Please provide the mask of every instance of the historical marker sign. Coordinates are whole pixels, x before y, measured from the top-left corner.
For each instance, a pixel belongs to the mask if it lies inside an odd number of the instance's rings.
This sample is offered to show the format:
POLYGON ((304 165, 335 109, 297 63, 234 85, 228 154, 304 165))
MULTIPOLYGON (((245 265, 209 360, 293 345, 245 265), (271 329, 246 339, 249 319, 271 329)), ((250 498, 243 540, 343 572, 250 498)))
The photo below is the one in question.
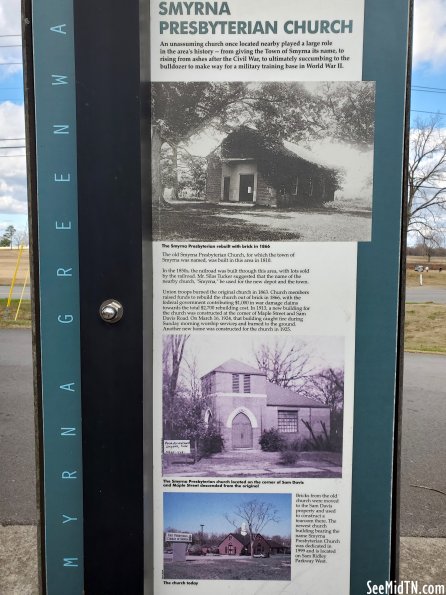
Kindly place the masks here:
POLYGON ((88 2, 25 1, 27 24, 25 28, 30 176, 37 342, 36 363, 42 518, 42 590, 49 594, 174 592, 178 583, 197 593, 220 592, 241 588, 253 594, 260 580, 268 580, 268 592, 354 595, 396 576, 397 554, 396 416, 399 385, 399 326, 406 80, 409 32, 409 0, 300 2, 298 13, 290 0, 209 2, 88 2), (225 561, 241 554, 271 567, 266 576, 255 575, 247 558, 237 579, 226 576, 225 561), (185 561, 187 551, 216 557, 202 567, 185 561), (190 567, 201 571, 188 582, 190 567))

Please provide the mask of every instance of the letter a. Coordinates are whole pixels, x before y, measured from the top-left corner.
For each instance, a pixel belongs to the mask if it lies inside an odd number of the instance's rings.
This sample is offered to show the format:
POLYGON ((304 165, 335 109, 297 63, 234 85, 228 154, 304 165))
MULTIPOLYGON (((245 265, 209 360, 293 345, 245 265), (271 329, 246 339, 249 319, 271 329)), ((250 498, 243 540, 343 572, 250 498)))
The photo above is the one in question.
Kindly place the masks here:
POLYGON ((75 383, 73 382, 71 383, 63 384, 58 388, 71 392, 75 392, 75 387, 74 389, 75 383))
POLYGON ((59 25, 51 27, 50 26, 50 30, 56 33, 63 34, 61 35, 66 35, 67 33, 62 29, 64 28, 68 25, 65 24, 61 24, 63 25, 59 25))

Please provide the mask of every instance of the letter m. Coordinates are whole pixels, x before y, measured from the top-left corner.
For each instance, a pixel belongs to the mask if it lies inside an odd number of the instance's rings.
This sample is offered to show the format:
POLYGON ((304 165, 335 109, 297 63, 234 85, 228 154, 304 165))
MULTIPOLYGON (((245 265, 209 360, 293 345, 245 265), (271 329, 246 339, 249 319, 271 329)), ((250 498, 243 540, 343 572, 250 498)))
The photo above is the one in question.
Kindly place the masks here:
POLYGON ((60 75, 52 74, 51 76, 54 82, 50 83, 54 86, 59 85, 67 85, 68 83, 67 78, 69 78, 65 75, 60 75))
POLYGON ((66 567, 77 567, 79 566, 78 561, 79 559, 76 557, 71 557, 69 558, 63 558, 63 566, 66 567))

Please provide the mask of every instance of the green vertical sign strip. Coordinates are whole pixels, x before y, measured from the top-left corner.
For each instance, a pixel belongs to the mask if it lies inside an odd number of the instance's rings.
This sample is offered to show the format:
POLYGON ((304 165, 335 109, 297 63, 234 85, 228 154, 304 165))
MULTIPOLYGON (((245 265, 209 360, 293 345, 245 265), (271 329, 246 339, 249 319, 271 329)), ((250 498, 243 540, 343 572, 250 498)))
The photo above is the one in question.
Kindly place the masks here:
POLYGON ((72 0, 34 0, 33 5, 33 32, 37 159, 37 187, 40 273, 43 437, 44 459, 44 486, 46 570, 47 595, 80 595, 83 591, 82 443, 81 430, 79 295, 76 160, 76 111, 73 12, 72 0))
POLYGON ((403 159, 409 0, 375 0, 366 3, 364 41, 363 79, 376 81, 376 146, 383 148, 375 154, 374 196, 372 242, 358 244, 356 364, 352 513, 351 595, 362 595, 368 592, 367 581, 381 585, 390 577, 390 556, 392 532, 392 481, 397 354, 397 335, 401 238, 403 159))

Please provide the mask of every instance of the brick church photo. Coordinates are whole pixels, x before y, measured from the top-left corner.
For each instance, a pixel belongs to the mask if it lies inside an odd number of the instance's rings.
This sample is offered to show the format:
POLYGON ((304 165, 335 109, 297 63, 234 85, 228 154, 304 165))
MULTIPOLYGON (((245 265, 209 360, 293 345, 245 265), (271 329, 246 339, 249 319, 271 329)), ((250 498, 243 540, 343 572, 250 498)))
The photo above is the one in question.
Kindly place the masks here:
POLYGON ((307 439, 311 437, 309 429, 302 422, 307 421, 316 436, 324 433, 323 423, 328 434, 330 433, 330 407, 290 389, 281 387, 267 380, 266 372, 231 358, 215 368, 201 378, 203 395, 209 398, 209 405, 205 413, 205 422, 216 421, 221 429, 226 450, 245 449, 262 449, 259 442, 262 432, 276 428, 287 442, 299 439, 307 439))
POLYGON ((234 334, 194 335, 165 335, 163 349, 163 474, 181 476, 221 476, 232 477, 255 476, 290 477, 339 477, 342 473, 343 417, 344 405, 344 345, 342 337, 305 337, 256 335, 255 339, 245 335, 234 334))

